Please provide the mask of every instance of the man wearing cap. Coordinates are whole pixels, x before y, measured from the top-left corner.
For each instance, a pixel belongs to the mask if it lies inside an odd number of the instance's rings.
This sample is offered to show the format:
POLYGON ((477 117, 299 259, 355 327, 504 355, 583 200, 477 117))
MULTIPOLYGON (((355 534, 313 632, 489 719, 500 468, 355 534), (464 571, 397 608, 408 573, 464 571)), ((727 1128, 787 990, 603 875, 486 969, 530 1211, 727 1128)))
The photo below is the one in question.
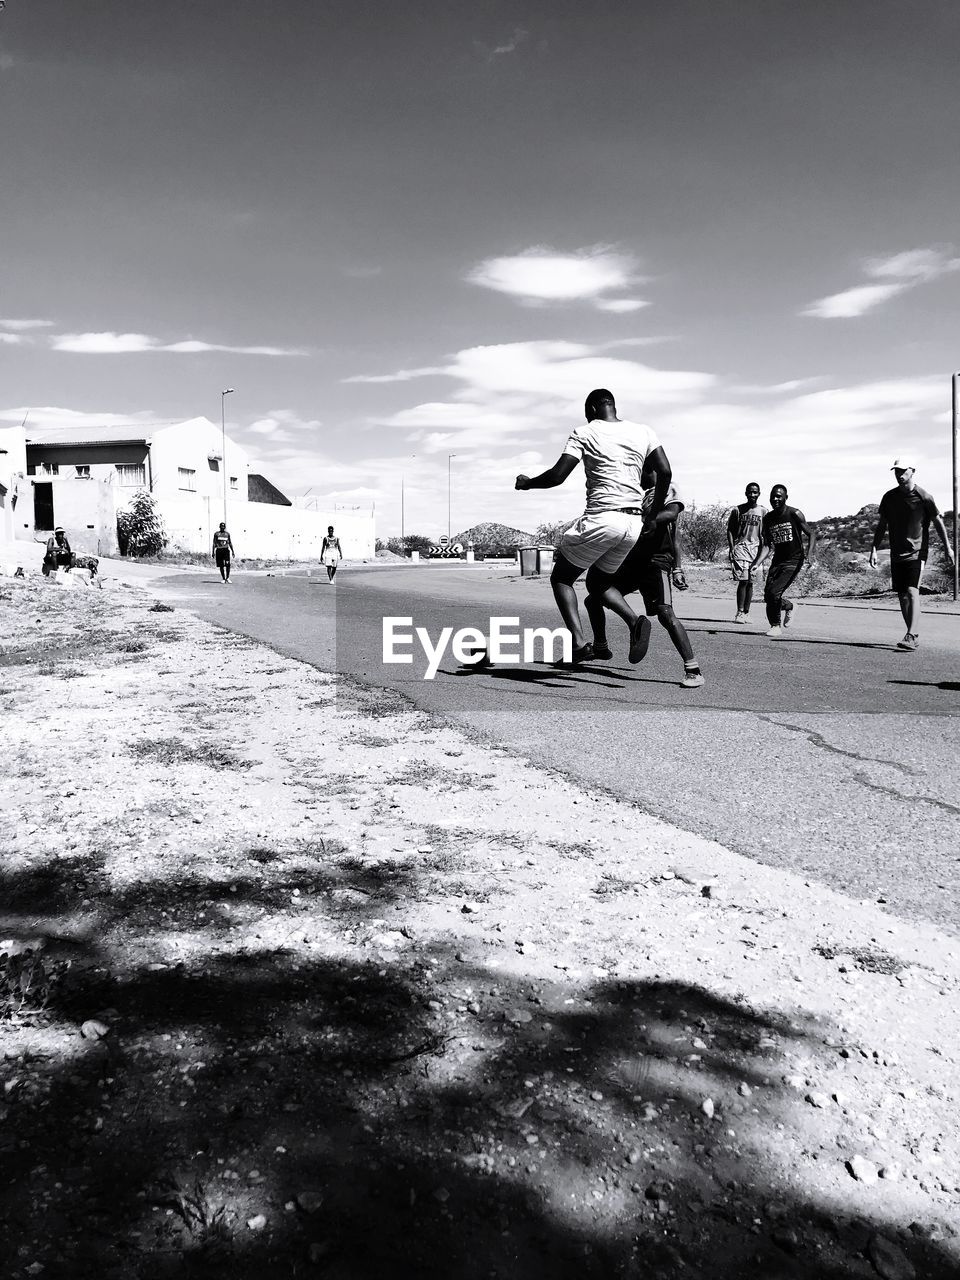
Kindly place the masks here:
POLYGON ((231 558, 234 552, 231 536, 224 522, 220 522, 219 529, 213 535, 212 551, 214 559, 224 585, 230 585, 231 558))
POLYGON ((57 526, 52 536, 47 539, 44 559, 42 563, 41 570, 44 576, 49 576, 61 567, 69 568, 72 563, 72 551, 62 526, 57 526))
MULTIPOLYGON (((561 536, 550 581, 561 616, 572 637, 572 664, 591 660, 594 651, 584 635, 574 583, 587 570, 594 566, 603 574, 616 574, 643 531, 652 528, 664 506, 673 471, 655 432, 650 427, 618 419, 614 396, 602 387, 591 392, 585 402, 586 424, 575 428, 556 464, 538 476, 517 475, 514 487, 519 490, 551 488, 563 483, 582 460, 586 483, 586 508, 583 516, 561 536), (642 509, 644 494, 641 478, 646 463, 656 474, 656 484, 648 509, 642 509)), ((630 643, 638 642, 642 619, 638 619, 630 643)))
POLYGON ((877 550, 889 529, 892 588, 897 592, 907 631, 897 647, 904 650, 915 650, 919 647, 920 581, 929 550, 929 530, 932 523, 941 539, 948 564, 953 565, 954 558, 943 519, 932 496, 914 482, 915 467, 912 459, 906 456, 896 458, 892 467, 897 485, 882 496, 869 561, 872 568, 877 566, 877 550))

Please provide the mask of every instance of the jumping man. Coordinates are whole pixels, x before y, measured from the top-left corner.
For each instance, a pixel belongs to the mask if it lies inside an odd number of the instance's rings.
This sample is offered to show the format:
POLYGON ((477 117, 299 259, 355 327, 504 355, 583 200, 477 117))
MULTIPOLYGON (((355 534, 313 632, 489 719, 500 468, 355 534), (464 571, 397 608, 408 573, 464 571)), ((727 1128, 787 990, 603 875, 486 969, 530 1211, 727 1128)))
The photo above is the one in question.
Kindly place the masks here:
POLYGON ((552 488, 562 484, 582 460, 586 482, 586 508, 583 516, 561 536, 551 579, 555 600, 572 639, 572 661, 575 665, 593 657, 593 647, 585 641, 574 583, 592 565, 605 575, 617 572, 646 526, 652 527, 663 507, 673 471, 656 434, 650 427, 618 419, 613 395, 607 389, 592 390, 585 403, 586 424, 574 429, 560 457, 551 468, 537 476, 518 475, 514 486, 519 490, 552 488), (641 510, 644 496, 641 477, 646 462, 658 475, 648 514, 641 510))

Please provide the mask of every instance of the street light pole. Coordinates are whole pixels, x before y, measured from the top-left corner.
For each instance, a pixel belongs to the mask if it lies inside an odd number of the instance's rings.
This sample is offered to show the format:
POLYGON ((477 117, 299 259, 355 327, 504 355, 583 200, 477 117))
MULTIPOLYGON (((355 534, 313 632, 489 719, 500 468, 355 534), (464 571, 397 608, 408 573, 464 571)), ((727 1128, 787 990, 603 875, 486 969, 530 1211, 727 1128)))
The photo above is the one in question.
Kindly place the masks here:
POLYGON ((448 545, 452 538, 451 515, 451 500, 452 470, 451 463, 452 459, 458 455, 454 454, 448 454, 448 545))
POLYGON ((221 391, 221 421, 222 447, 221 466, 223 470, 222 476, 224 523, 227 524, 227 472, 225 438, 225 396, 233 393, 234 388, 228 388, 221 391))
POLYGON ((957 562, 960 555, 960 540, 958 540, 958 382, 960 374, 955 372, 952 377, 952 477, 953 543, 954 560, 953 571, 953 598, 956 602, 960 593, 960 567, 957 562))

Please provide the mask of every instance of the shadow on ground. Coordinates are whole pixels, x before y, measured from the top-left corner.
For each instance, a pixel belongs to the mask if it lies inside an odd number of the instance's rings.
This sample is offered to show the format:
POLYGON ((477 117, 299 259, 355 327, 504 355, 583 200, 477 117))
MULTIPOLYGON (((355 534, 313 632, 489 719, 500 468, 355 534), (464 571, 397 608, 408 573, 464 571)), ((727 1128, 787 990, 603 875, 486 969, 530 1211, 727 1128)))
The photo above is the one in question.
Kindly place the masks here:
MULTIPOLYGON (((166 887, 168 914, 221 905, 190 924, 208 945, 198 960, 138 966, 109 942, 110 930, 72 942, 49 927, 50 994, 45 1009, 31 1013, 28 999, 16 1019, 19 1047, 5 1064, 6 1112, 0 1135, 4 1220, 11 1240, 3 1276, 107 1277, 111 1280, 322 1275, 335 1280, 410 1278, 755 1277, 855 1277, 876 1275, 867 1255, 875 1231, 898 1235, 882 1222, 838 1216, 769 1155, 779 1125, 789 1129, 798 1094, 781 1083, 788 1057, 833 1055, 843 1038, 831 1027, 788 1025, 699 987, 660 981, 597 981, 588 988, 502 976, 445 945, 380 935, 383 876, 349 863, 315 879, 311 911, 332 917, 346 876, 353 886, 354 947, 307 956, 302 949, 224 949, 230 920, 238 910, 273 908, 290 887, 254 877, 166 887), (712 1119, 702 1109, 705 1096, 716 1100, 712 1119)), ((90 885, 48 872, 22 881, 8 874, 0 892, 28 916, 41 905, 69 907, 90 885)), ((900 1237, 920 1277, 937 1280, 960 1275, 943 1244, 900 1237)), ((158 902, 141 891, 97 902, 104 921, 132 914, 147 928, 158 902)), ((390 895, 419 894, 418 880, 392 876, 390 895)))

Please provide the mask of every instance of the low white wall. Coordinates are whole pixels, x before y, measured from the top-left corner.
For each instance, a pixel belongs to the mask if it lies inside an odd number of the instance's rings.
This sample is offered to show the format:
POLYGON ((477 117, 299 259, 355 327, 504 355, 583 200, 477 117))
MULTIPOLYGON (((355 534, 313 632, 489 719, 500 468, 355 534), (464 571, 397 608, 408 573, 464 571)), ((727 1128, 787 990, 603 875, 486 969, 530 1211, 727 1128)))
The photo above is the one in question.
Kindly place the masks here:
MULTIPOLYGON (((269 558, 299 560, 319 559, 322 540, 329 525, 333 525, 347 559, 373 558, 375 551, 375 521, 372 513, 345 511, 324 513, 271 504, 246 502, 228 505, 226 519, 237 557, 257 559, 269 558)), ((203 498, 183 500, 165 498, 158 501, 170 547, 202 554, 210 554, 213 534, 224 517, 222 501, 203 498)))

